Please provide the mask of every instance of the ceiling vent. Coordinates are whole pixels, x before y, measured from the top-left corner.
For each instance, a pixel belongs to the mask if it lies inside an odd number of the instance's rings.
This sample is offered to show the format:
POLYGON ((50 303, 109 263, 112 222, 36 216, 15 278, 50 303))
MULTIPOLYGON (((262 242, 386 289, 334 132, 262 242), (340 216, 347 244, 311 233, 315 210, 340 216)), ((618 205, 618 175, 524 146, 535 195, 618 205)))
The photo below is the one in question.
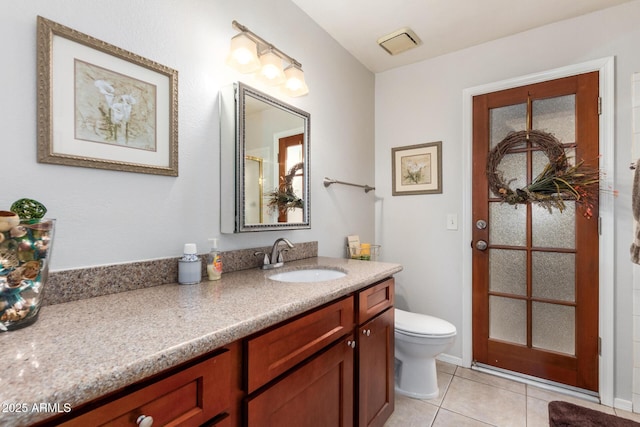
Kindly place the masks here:
POLYGON ((412 29, 406 28, 401 29, 378 39, 377 42, 381 47, 391 55, 395 55, 405 51, 416 47, 422 43, 422 42, 412 29))

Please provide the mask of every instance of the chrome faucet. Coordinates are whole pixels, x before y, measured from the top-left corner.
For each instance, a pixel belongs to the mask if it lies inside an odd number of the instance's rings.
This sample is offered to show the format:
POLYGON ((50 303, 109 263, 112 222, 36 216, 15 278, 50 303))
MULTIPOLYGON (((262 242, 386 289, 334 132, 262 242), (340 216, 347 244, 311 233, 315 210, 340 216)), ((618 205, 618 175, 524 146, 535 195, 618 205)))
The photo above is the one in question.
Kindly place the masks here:
POLYGON ((283 266, 284 264, 283 253, 294 247, 294 246, 288 239, 284 238, 278 238, 274 243, 272 247, 270 255, 266 253, 262 252, 255 252, 254 256, 263 255, 263 265, 260 267, 263 269, 271 269, 283 266), (285 243, 287 246, 287 248, 281 249, 279 247, 280 243, 285 243))

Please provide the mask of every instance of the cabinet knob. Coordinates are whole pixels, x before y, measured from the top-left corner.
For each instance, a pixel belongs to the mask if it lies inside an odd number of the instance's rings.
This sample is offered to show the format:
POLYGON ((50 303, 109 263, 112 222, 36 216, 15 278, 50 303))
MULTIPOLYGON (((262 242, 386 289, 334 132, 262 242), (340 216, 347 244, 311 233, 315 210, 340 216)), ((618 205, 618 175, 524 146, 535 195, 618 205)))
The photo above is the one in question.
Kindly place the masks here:
POLYGON ((152 427, 153 423, 153 419, 151 416, 141 415, 137 418, 136 422, 139 427, 152 427))
POLYGON ((371 330, 367 329, 362 331, 363 335, 370 336, 371 332, 371 330))
POLYGON ((356 344, 355 341, 349 340, 348 342, 347 340, 347 345, 352 348, 355 348, 356 344))

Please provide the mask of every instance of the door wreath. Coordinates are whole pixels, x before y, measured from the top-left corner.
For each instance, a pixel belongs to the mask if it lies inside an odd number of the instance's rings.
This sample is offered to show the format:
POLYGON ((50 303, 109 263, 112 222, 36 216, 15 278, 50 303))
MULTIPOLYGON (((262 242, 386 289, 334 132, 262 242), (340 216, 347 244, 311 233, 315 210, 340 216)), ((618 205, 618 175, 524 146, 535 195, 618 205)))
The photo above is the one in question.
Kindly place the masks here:
POLYGON ((297 208, 304 209, 304 201, 296 195, 293 188, 293 180, 297 173, 303 169, 304 163, 300 162, 293 166, 284 177, 281 177, 281 182, 278 188, 268 194, 269 199, 268 206, 270 211, 272 212, 276 210, 281 214, 287 213, 289 211, 297 208))
POLYGON ((590 168, 584 165, 584 160, 571 166, 568 160, 562 143, 549 133, 537 130, 511 132, 489 152, 486 171, 490 190, 504 202, 513 205, 532 203, 536 203, 544 207, 551 213, 554 207, 562 213, 566 207, 565 200, 574 200, 581 209, 585 218, 591 218, 599 187, 599 170, 590 168), (498 167, 503 158, 512 148, 524 145, 528 142, 540 148, 548 157, 549 162, 538 176, 529 184, 522 188, 512 189, 509 185, 513 179, 506 182, 502 172, 498 167))

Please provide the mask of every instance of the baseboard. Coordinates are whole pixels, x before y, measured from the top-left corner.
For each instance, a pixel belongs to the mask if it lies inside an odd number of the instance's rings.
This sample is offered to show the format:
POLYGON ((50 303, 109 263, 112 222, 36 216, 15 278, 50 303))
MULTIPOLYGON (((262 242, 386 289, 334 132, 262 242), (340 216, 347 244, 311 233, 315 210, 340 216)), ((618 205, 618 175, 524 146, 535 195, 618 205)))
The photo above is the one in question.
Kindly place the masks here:
POLYGON ((629 412, 633 412, 633 405, 631 401, 618 398, 614 398, 614 408, 623 410, 629 412))
POLYGON ((437 360, 459 366, 463 366, 462 359, 462 358, 445 354, 441 354, 436 357, 437 360))

